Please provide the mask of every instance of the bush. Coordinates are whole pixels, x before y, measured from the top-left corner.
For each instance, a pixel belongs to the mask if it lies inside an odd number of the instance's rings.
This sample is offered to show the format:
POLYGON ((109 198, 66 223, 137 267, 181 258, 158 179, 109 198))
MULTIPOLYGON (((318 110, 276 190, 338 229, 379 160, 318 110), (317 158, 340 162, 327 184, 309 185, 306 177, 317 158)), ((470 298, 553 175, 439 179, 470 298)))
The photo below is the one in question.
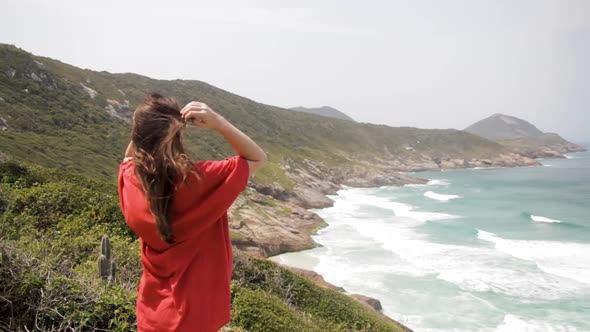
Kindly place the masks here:
POLYGON ((240 326, 251 331, 270 332, 296 332, 323 331, 316 327, 306 318, 299 312, 290 308, 285 304, 276 296, 261 290, 252 290, 245 288, 238 288, 233 295, 232 308, 232 321, 236 326, 240 326))
POLYGON ((0 249, 0 329, 10 331, 39 330, 43 331, 90 330, 107 328, 117 331, 129 331, 135 327, 135 293, 118 285, 104 284, 95 278, 88 280, 79 279, 74 275, 70 262, 51 260, 43 260, 10 246, 2 245, 0 249))

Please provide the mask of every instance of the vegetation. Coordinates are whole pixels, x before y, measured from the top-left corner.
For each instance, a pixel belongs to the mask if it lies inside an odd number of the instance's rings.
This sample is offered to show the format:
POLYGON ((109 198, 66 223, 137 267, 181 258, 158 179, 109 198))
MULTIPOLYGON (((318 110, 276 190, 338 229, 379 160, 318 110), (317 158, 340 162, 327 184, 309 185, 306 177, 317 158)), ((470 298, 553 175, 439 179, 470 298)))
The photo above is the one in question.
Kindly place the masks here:
MULTIPOLYGON (((137 237, 127 227, 118 207, 116 186, 108 181, 87 178, 83 176, 10 161, 0 165, 0 330, 17 331, 58 331, 75 330, 130 331, 135 329, 135 307, 136 289, 141 272, 137 237), (117 261, 116 279, 107 275, 109 282, 104 282, 97 263, 98 256, 117 261)), ((322 288, 299 276, 268 261, 254 259, 235 251, 232 290, 232 324, 223 331, 403 331, 404 327, 366 308, 349 297, 335 291, 322 288)))
MULTIPOLYGON (((182 104, 195 99, 205 102, 260 143, 269 155, 269 164, 256 175, 255 181, 261 184, 279 183, 285 190, 297 185, 285 174, 284 165, 289 165, 293 169, 306 169, 306 159, 324 163, 328 168, 363 163, 385 158, 410 159, 421 156, 460 158, 491 157, 505 150, 501 145, 462 131, 452 130, 427 130, 412 128, 399 128, 355 122, 287 110, 255 102, 199 81, 179 80, 168 81, 152 79, 134 74, 115 74, 80 69, 49 58, 35 56, 13 46, 0 44, 0 126, 7 130, 0 130, 0 151, 22 160, 45 166, 74 171, 94 177, 113 180, 122 154, 128 141, 131 111, 149 91, 175 96, 182 104)), ((195 159, 223 158, 233 153, 230 146, 216 133, 195 128, 187 131, 186 135, 190 156, 195 159)))

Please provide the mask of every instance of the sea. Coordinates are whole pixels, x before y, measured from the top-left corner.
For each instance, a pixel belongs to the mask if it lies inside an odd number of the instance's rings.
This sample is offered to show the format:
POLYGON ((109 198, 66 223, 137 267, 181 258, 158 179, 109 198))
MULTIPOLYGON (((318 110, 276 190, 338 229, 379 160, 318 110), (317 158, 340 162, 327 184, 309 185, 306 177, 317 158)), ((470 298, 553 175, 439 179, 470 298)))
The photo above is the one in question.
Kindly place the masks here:
POLYGON ((566 159, 539 160, 544 164, 538 167, 472 169, 411 173, 409 174, 430 180, 426 185, 407 185, 402 187, 352 188, 346 187, 333 196, 334 207, 312 210, 326 220, 329 225, 317 233, 313 239, 322 246, 309 250, 281 255, 271 258, 281 263, 318 272, 329 282, 342 287, 349 293, 357 293, 377 298, 382 302, 383 313, 417 331, 590 331, 590 152, 568 154, 566 159))

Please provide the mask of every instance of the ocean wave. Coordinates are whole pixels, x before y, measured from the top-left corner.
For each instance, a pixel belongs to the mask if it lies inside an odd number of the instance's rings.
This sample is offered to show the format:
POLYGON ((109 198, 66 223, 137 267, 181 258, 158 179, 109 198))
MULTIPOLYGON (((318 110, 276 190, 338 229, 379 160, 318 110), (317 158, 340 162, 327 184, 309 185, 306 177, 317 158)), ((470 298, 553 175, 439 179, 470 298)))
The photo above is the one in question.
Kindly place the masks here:
MULTIPOLYGON (((526 241, 507 244, 494 234, 482 231, 473 234, 481 240, 488 240, 495 246, 465 245, 434 242, 416 227, 428 220, 440 220, 458 217, 445 214, 415 210, 412 205, 391 201, 392 197, 381 197, 379 190, 358 188, 339 192, 339 196, 332 196, 335 202, 333 207, 319 210, 318 214, 330 224, 330 230, 313 237, 322 246, 313 250, 312 254, 317 260, 318 264, 311 268, 323 276, 328 282, 345 287, 349 291, 367 294, 380 294, 389 287, 387 275, 427 280, 433 278, 457 286, 463 291, 478 293, 492 292, 519 298, 523 301, 556 300, 590 294, 590 244, 578 248, 552 247, 553 243, 530 243, 526 241), (532 257, 523 262, 520 247, 529 245, 532 257), (377 211, 370 207, 377 207, 394 211, 390 214, 377 211), (355 236, 350 242, 341 239, 355 236)), ((385 296, 382 300, 384 308, 393 305, 385 296)))
POLYGON ((531 220, 538 222, 551 223, 561 223, 561 221, 560 220, 552 219, 546 217, 533 215, 531 214, 530 216, 531 220))
POLYGON ((526 240, 514 240, 501 238, 495 234, 478 229, 478 239, 493 243, 496 249, 517 258, 528 261, 534 262, 538 268, 546 273, 576 281, 585 284, 590 284, 590 244, 565 242, 526 240))
MULTIPOLYGON (((393 255, 387 261, 387 269, 378 275, 396 274, 417 277, 433 276, 438 279, 454 284, 466 291, 479 292, 493 292, 530 299, 552 300, 578 295, 582 285, 577 281, 563 278, 554 274, 549 274, 534 265, 523 265, 511 256, 492 247, 444 244, 432 242, 423 234, 417 231, 415 227, 427 220, 452 218, 453 216, 438 213, 413 211, 410 205, 389 201, 385 198, 370 195, 367 190, 361 191, 351 190, 334 197, 335 203, 333 207, 319 211, 319 215, 332 225, 344 225, 354 230, 358 237, 372 244, 367 247, 373 250, 380 248, 393 255), (363 205, 376 206, 393 209, 397 217, 391 216, 376 217, 365 213, 363 205)), ((366 267, 357 270, 352 267, 369 263, 369 258, 359 261, 353 261, 347 253, 355 252, 340 243, 342 236, 333 232, 327 232, 313 238, 319 243, 326 246, 318 250, 319 265, 314 269, 332 283, 359 289, 368 287, 365 283, 372 278, 363 273, 366 267)), ((478 237, 496 240, 491 233, 483 232, 478 237)), ((381 277, 376 277, 371 282, 379 290, 381 277)), ((568 260, 560 257, 564 265, 568 266, 568 260)), ((376 261, 372 264, 383 265, 382 261, 376 261)), ((590 253, 590 248, 581 252, 590 253)), ((384 265, 374 269, 385 269, 384 265)), ((590 292, 590 287, 582 287, 590 292)))
POLYGON ((335 202, 333 207, 322 210, 329 212, 334 211, 338 213, 353 213, 364 205, 373 206, 389 210, 393 212, 395 216, 409 218, 420 223, 439 220, 458 218, 458 216, 442 213, 431 212, 415 211, 416 207, 408 204, 392 201, 387 198, 375 196, 368 194, 359 189, 360 190, 353 190, 339 191, 337 196, 330 196, 335 202))
POLYGON ((446 194, 439 194, 432 191, 428 191, 423 194, 426 197, 440 201, 446 202, 453 199, 461 198, 462 197, 458 195, 446 194))

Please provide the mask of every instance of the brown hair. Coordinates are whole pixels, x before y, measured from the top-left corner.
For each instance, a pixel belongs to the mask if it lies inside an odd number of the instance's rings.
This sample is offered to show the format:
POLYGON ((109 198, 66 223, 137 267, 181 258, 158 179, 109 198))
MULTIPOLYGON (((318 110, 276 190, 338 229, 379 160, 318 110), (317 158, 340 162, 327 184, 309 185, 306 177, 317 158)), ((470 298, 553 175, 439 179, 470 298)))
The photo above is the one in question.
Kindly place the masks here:
POLYGON ((134 159, 134 167, 136 176, 141 184, 150 206, 150 210, 155 219, 157 229, 162 239, 168 243, 174 243, 174 234, 172 226, 172 209, 173 195, 178 182, 186 183, 188 174, 192 172, 196 173, 192 163, 186 153, 182 141, 182 135, 185 124, 181 117, 179 104, 173 98, 160 95, 152 92, 134 111, 131 139, 135 146, 134 159))

